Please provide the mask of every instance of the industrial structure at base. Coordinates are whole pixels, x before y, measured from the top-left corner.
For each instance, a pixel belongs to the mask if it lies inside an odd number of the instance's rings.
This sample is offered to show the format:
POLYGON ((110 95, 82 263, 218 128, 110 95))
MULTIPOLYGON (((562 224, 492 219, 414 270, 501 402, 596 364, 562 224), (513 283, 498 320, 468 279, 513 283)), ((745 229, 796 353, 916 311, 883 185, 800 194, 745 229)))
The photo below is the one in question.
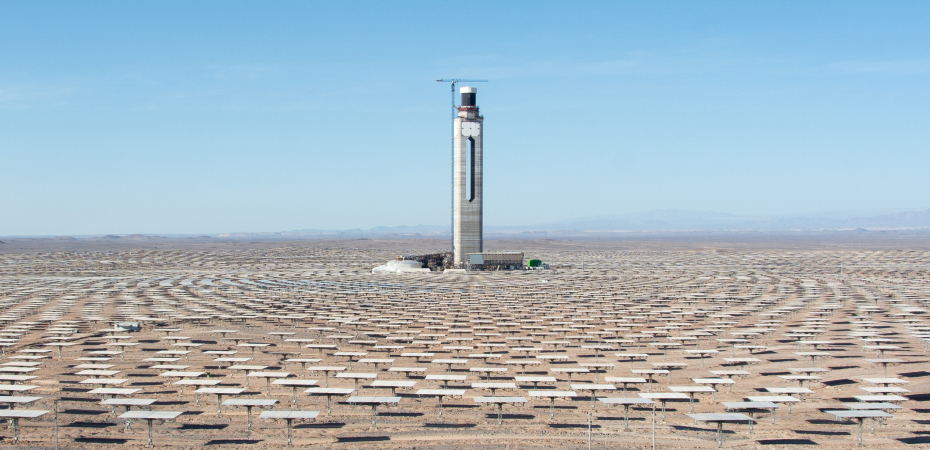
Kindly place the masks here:
POLYGON ((453 234, 451 251, 422 255, 406 255, 373 269, 372 273, 396 273, 438 271, 450 269, 460 269, 484 271, 495 270, 543 269, 549 267, 538 260, 532 259, 525 262, 523 252, 483 252, 483 124, 484 118, 480 115, 476 100, 477 88, 465 86, 461 88, 461 103, 453 120, 453 140, 452 153, 453 166, 452 207, 453 234))
POLYGON ((547 269, 550 267, 538 259, 525 260, 523 252, 485 252, 468 254, 467 263, 454 267, 451 260, 452 252, 443 252, 434 254, 414 255, 405 255, 373 269, 371 273, 409 273, 454 270, 481 271, 516 270, 536 270, 547 269))

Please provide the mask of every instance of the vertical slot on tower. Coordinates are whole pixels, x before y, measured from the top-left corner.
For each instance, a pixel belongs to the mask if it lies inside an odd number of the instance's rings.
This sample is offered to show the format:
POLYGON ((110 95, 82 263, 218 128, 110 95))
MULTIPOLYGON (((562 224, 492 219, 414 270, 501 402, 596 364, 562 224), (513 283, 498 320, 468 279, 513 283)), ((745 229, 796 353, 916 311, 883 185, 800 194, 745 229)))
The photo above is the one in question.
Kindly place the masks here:
POLYGON ((473 137, 469 137, 468 140, 469 144, 466 153, 466 159, 465 163, 466 171, 466 192, 468 192, 468 201, 470 202, 475 199, 475 141, 473 137))

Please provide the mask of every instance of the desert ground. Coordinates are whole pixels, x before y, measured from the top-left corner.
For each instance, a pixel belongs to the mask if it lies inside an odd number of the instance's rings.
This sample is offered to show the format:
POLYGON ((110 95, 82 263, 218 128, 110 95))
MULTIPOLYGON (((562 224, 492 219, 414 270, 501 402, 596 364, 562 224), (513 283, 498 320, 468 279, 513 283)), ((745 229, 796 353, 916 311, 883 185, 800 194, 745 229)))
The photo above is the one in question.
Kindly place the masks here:
POLYGON ((0 401, 25 416, 0 432, 3 448, 137 448, 151 440, 159 448, 283 448, 289 435, 295 447, 342 448, 613 448, 852 448, 861 436, 864 448, 919 448, 930 444, 930 361, 927 356, 930 246, 924 235, 850 235, 838 236, 709 236, 696 239, 564 240, 488 240, 489 250, 520 250, 549 264, 552 269, 465 274, 371 274, 371 268, 399 255, 444 249, 445 240, 258 241, 201 239, 4 239, 0 247, 0 401), (155 420, 121 418, 132 401, 131 411, 164 413, 155 420), (141 331, 114 329, 116 322, 140 322, 141 331), (626 423, 624 402, 632 403, 626 423), (717 419, 727 419, 718 435, 717 419))

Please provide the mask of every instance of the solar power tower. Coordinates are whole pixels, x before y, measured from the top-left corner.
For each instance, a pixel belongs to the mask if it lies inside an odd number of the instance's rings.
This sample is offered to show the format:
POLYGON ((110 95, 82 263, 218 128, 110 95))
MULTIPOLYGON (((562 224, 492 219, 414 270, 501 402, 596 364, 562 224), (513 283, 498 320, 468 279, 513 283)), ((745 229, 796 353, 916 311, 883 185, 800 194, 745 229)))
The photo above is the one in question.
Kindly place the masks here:
POLYGON ((470 253, 481 253, 483 249, 482 165, 483 157, 483 117, 479 115, 479 109, 476 102, 477 88, 465 86, 460 89, 461 97, 461 105, 453 122, 453 259, 456 267, 461 267, 466 261, 466 255, 470 253))

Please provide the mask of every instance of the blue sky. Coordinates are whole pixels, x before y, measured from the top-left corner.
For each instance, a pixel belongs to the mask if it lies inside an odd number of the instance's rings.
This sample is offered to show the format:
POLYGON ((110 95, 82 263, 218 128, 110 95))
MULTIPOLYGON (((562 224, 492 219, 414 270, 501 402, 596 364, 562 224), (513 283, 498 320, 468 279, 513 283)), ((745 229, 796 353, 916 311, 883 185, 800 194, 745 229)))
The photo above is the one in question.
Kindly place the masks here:
POLYGON ((589 216, 674 208, 756 215, 781 215, 815 211, 915 209, 930 208, 930 107, 930 3, 924 2, 144 2, 0 2, 0 235, 139 233, 196 233, 365 228, 382 225, 447 224, 450 210, 449 87, 436 78, 483 78, 477 98, 485 119, 485 224, 521 225, 589 216))

